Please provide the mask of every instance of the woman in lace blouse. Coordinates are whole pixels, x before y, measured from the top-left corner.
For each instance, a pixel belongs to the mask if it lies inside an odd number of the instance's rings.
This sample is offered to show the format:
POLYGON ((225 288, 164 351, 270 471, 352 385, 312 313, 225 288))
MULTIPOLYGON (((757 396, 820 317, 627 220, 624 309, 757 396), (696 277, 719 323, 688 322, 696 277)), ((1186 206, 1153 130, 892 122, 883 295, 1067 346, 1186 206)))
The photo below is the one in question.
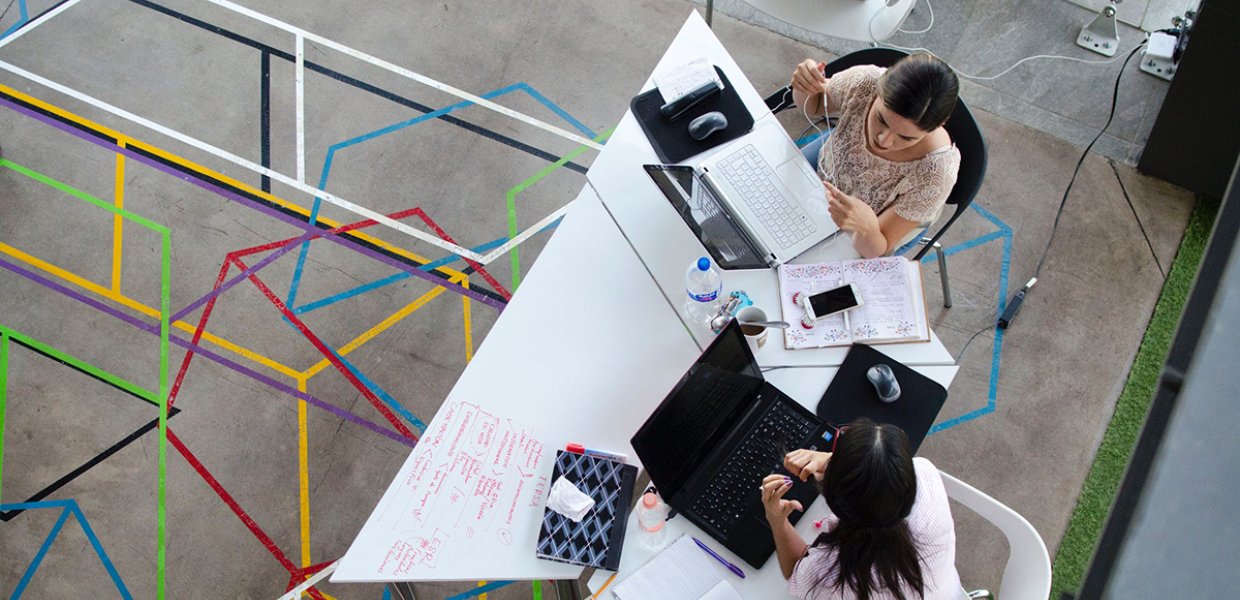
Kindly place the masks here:
POLYGON ((886 69, 874 66, 857 66, 825 78, 821 63, 809 59, 797 65, 792 78, 793 100, 809 118, 823 114, 824 101, 831 115, 840 117, 828 140, 820 140, 805 149, 824 181, 829 210, 836 224, 853 235, 854 248, 866 259, 892 253, 915 229, 929 225, 939 214, 955 182, 961 157, 943 126, 957 102, 958 80, 947 63, 927 54, 913 54, 886 69))

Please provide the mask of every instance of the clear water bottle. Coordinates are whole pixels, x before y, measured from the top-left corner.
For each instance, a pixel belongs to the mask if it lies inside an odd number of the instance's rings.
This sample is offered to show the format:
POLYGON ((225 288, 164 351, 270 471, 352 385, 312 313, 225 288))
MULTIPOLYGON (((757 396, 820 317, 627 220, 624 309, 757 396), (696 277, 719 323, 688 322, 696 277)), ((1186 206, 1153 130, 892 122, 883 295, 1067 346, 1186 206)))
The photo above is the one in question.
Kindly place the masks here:
POLYGON ((709 323, 710 319, 715 315, 721 303, 722 287, 722 279, 720 273, 712 264, 709 258, 701 257, 692 263, 686 271, 685 280, 685 287, 688 297, 685 302, 685 309, 691 320, 700 323, 709 323))
POLYGON ((662 547, 666 540, 666 522, 669 511, 667 505, 663 503, 657 494, 652 492, 647 492, 641 498, 636 509, 639 527, 642 533, 638 544, 647 549, 656 550, 662 547))

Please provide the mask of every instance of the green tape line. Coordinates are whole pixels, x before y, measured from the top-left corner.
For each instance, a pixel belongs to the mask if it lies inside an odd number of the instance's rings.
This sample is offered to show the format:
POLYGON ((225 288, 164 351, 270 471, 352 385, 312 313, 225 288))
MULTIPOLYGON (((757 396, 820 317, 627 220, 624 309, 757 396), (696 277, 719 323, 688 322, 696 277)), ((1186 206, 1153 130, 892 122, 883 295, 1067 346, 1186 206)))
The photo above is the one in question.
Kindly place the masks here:
MULTIPOLYGON (((509 235, 510 239, 518 235, 518 230, 515 200, 517 195, 592 148, 583 145, 575 149, 560 159, 544 168, 534 175, 506 192, 506 202, 508 215, 509 235)), ((510 251, 512 274, 512 291, 515 292, 520 283, 520 273, 518 248, 514 247, 510 251)), ((593 139, 597 142, 603 142, 615 131, 614 125, 593 139)))
MULTIPOLYGON (((9 337, 7 333, 0 332, 0 485, 3 481, 3 464, 5 423, 6 406, 7 372, 9 337)), ((0 502, 2 502, 2 496, 0 496, 0 502)))
POLYGON ((6 167, 69 195, 97 206, 110 212, 121 216, 158 233, 165 234, 169 231, 167 227, 140 216, 124 209, 117 208, 114 204, 107 202, 43 174, 8 160, 0 158, 0 166, 6 167))
POLYGON ((53 358, 127 391, 157 406, 160 405, 157 394, 96 366, 92 365, 26 335, 0 324, 0 332, 21 344, 26 345, 53 358))
POLYGON ((171 233, 166 229, 162 232, 161 249, 160 369, 159 376, 159 432, 157 494, 157 598, 161 600, 165 597, 166 553, 166 488, 167 458, 167 428, 169 385, 170 299, 170 271, 171 233))
MULTIPOLYGON (((5 167, 78 199, 89 203, 158 233, 161 237, 160 342, 159 392, 155 393, 13 330, 0 325, 0 332, 4 337, 5 359, 10 338, 130 392, 160 408, 157 489, 157 599, 165 599, 166 549, 166 504, 167 402, 169 392, 170 276, 171 232, 168 227, 107 202, 43 174, 0 157, 0 167, 5 167)), ((0 390, 0 462, 3 454, 3 389, 0 390)), ((5 383, 6 365, 0 367, 0 389, 5 383)))

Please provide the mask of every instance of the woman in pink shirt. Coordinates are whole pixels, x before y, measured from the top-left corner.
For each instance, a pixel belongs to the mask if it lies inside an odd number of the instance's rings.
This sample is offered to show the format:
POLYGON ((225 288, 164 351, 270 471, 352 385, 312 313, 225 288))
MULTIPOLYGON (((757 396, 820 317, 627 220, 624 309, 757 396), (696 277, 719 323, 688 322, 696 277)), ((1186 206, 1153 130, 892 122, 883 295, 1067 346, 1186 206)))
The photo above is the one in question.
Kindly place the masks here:
POLYGON ((796 66, 791 83, 794 101, 808 119, 823 114, 824 105, 839 122, 824 143, 821 138, 803 149, 824 181, 826 199, 833 219, 841 229, 852 233, 855 250, 866 259, 892 253, 920 227, 928 226, 937 218, 955 182, 960 164, 960 154, 943 126, 955 107, 958 91, 958 79, 947 63, 927 54, 913 54, 886 69, 875 66, 856 66, 826 78, 820 63, 809 59, 796 66))
POLYGON ((793 595, 808 599, 959 599, 964 595, 955 566, 955 534, 948 499, 937 469, 925 458, 912 459, 904 432, 896 426, 861 420, 840 433, 833 454, 798 449, 785 457, 785 467, 803 480, 815 476, 831 514, 822 524, 822 533, 810 544, 805 543, 786 518, 793 510, 804 510, 799 502, 782 499, 792 484, 790 478, 772 474, 763 481, 762 496, 768 520, 773 530, 779 564, 793 595))

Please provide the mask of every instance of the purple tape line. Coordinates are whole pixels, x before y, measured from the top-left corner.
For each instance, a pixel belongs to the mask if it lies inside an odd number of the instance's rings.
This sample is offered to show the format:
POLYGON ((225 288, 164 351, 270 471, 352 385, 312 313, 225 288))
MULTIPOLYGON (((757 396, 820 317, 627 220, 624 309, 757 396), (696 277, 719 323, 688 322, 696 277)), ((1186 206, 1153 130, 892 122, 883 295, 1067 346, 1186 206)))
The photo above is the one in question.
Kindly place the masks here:
MULTIPOLYGON (((355 423, 412 448, 417 443, 397 433, 348 411, 337 407, 243 366, 202 347, 169 333, 169 337, 171 342, 277 390, 301 399, 351 422, 355 423)), ((0 266, 33 281, 103 312, 137 328, 155 335, 159 335, 159 326, 129 315, 46 278, 0 258, 0 266)))
POLYGON ((244 197, 222 187, 187 174, 163 163, 80 130, 50 117, 24 107, 4 98, 0 98, 0 104, 53 127, 113 152, 117 152, 171 176, 236 202, 247 205, 276 219, 308 232, 326 234, 326 239, 357 252, 364 254, 398 269, 490 306, 502 313, 505 303, 459 285, 450 283, 436 276, 369 248, 345 240, 334 234, 328 234, 320 228, 261 203, 244 197))
POLYGON ((297 238, 293 239, 236 276, 174 314, 170 318, 170 322, 179 321, 195 309, 228 290, 291 250, 297 244, 310 239, 320 237, 310 231, 297 238))

